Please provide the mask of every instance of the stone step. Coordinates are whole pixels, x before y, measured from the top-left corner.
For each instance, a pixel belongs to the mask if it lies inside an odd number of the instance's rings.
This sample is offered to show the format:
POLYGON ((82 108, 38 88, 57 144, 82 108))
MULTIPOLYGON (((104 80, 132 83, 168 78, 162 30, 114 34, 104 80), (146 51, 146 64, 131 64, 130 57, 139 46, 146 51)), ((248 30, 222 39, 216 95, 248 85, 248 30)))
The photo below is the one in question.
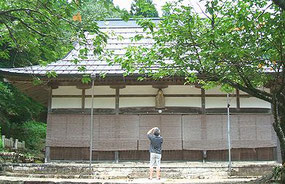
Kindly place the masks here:
MULTIPOLYGON (((20 172, 7 172, 7 170, 4 174, 5 176, 22 177, 27 177, 48 178, 84 178, 105 179, 126 179, 143 178, 147 178, 149 173, 148 174, 148 170, 144 170, 139 172, 137 171, 128 172, 118 171, 103 171, 99 172, 93 171, 91 175, 87 172, 78 174, 66 173, 62 174, 56 173, 36 173, 28 172, 30 173, 20 172)), ((165 178, 182 179, 206 179, 212 177, 213 175, 216 177, 227 178, 229 174, 225 171, 208 171, 198 170, 190 172, 186 171, 173 171, 169 172, 162 169, 161 172, 161 176, 165 178)))
MULTIPOLYGON (((63 178, 90 178, 94 177, 99 179, 104 178, 120 179, 121 178, 136 178, 147 177, 149 169, 144 167, 140 168, 139 167, 133 168, 130 167, 126 168, 103 168, 105 167, 97 168, 93 168, 91 176, 89 168, 83 169, 79 169, 75 170, 64 168, 57 169, 35 168, 31 168, 19 167, 11 168, 5 170, 5 175, 15 176, 19 175, 20 176, 35 177, 33 176, 45 177, 41 175, 45 175, 49 177, 54 176, 58 178, 62 177, 63 178)), ((183 168, 178 167, 174 168, 161 168, 161 172, 162 176, 169 178, 185 179, 190 178, 196 178, 201 177, 206 178, 214 174, 215 175, 221 177, 227 177, 228 175, 227 169, 223 168, 199 168, 195 167, 191 168, 189 167, 183 168)))
MULTIPOLYGON (((132 163, 122 163, 118 164, 112 163, 108 163, 92 164, 92 171, 91 173, 88 164, 60 163, 36 164, 10 164, 6 163, 2 165, 3 172, 2 175, 9 176, 18 177, 41 178, 68 178, 105 179, 129 179, 148 178, 148 163, 132 163)), ((164 163, 161 168, 161 174, 163 178, 180 179, 207 179, 215 177, 218 178, 228 178, 229 176, 228 169, 225 163, 220 164, 210 163, 205 164, 197 163, 164 163)), ((273 167, 277 165, 273 163, 274 164, 254 164, 236 165, 232 167, 231 177, 256 177, 264 175, 271 172, 273 167)))
POLYGON ((150 180, 146 178, 132 179, 119 179, 111 180, 89 179, 68 179, 46 178, 30 178, 20 177, 16 178, 14 177, 0 176, 0 184, 74 184, 127 184, 131 184, 129 183, 136 184, 144 184, 148 183, 159 184, 190 184, 188 183, 195 184, 236 184, 247 183, 254 179, 252 178, 248 179, 233 179, 229 178, 225 179, 190 179, 192 180, 186 179, 178 180, 165 178, 161 178, 161 180, 155 180, 157 179, 150 180))

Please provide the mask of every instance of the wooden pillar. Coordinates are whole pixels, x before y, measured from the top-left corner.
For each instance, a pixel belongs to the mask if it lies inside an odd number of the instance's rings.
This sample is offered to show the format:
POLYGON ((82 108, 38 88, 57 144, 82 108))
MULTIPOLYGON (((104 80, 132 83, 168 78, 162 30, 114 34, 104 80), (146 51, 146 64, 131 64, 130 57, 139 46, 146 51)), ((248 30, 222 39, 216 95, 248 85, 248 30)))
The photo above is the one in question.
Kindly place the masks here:
MULTIPOLYGON (((52 112, 52 91, 53 89, 57 89, 58 87, 58 85, 56 84, 48 84, 47 88, 48 92, 48 114, 52 112)), ((45 146, 45 162, 50 162, 50 146, 45 146)), ((47 124, 51 123, 49 121, 49 117, 47 120, 47 124)))
POLYGON ((182 151, 182 160, 184 160, 184 126, 183 117, 181 114, 180 118, 181 124, 181 137, 182 151))
POLYGON ((81 108, 84 109, 85 109, 85 89, 82 89, 82 96, 81 100, 82 104, 81 102, 81 108))
POLYGON ((115 114, 118 115, 120 111, 119 108, 119 103, 120 89, 126 88, 125 87, 125 85, 112 85, 114 86, 110 86, 110 88, 115 89, 115 114))
POLYGON ((207 128, 206 115, 204 114, 205 115, 201 115, 201 139, 203 140, 207 140, 207 128))
POLYGON ((90 85, 84 84, 79 84, 76 86, 77 88, 82 90, 81 101, 81 108, 82 110, 85 109, 85 103, 86 93, 86 89, 90 89, 92 87, 90 85))
POLYGON ((52 89, 50 86, 48 89, 48 113, 52 112, 51 111, 52 101, 52 89))
POLYGON ((46 146, 45 151, 45 163, 50 162, 50 147, 48 146, 46 146))
POLYGON ((196 88, 200 88, 201 90, 201 114, 206 114, 206 108, 205 106, 206 102, 205 97, 206 95, 205 96, 205 91, 204 87, 203 89, 201 85, 197 84, 195 86, 196 88))
POLYGON ((119 113, 119 92, 120 88, 116 88, 115 91, 116 89, 115 100, 115 114, 118 115, 119 113))
POLYGON ((201 113, 204 114, 206 113, 206 109, 205 104, 206 103, 205 96, 205 89, 201 88, 201 113))
POLYGON ((240 94, 238 89, 236 89, 236 103, 237 107, 236 105, 237 110, 240 110, 240 94))
MULTIPOLYGON (((110 88, 115 89, 115 114, 118 115, 119 115, 120 110, 119 109, 119 103, 120 89, 125 88, 125 85, 113 85, 115 86, 110 86, 110 88)), ((118 163, 119 161, 119 152, 117 151, 115 151, 114 156, 115 163, 118 163)))
POLYGON ((47 88, 46 88, 48 91, 48 112, 49 114, 52 110, 52 91, 53 89, 57 89, 58 87, 58 85, 56 84, 48 84, 47 88))
MULTIPOLYGON (((56 89, 52 87, 49 87, 48 90, 48 114, 51 113, 52 109, 52 89, 56 89)), ((50 146, 45 146, 45 162, 47 162, 45 163, 50 162, 50 153, 49 149, 50 151, 50 146)), ((47 120, 47 124, 51 123, 49 121, 49 117, 47 120)))

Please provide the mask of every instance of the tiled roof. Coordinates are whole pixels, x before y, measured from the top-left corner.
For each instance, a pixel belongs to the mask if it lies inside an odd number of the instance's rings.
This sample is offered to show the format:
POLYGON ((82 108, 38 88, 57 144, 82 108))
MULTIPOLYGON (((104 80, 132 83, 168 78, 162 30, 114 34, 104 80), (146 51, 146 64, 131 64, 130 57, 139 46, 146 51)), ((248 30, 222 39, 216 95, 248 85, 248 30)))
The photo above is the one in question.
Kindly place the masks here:
MULTIPOLYGON (((124 73, 124 71, 119 64, 115 64, 111 65, 103 60, 99 60, 97 56, 94 56, 93 52, 91 49, 87 56, 88 58, 83 60, 79 59, 77 60, 81 61, 76 64, 72 61, 77 58, 79 51, 79 44, 76 45, 74 50, 70 51, 64 58, 58 61, 50 63, 46 66, 41 66, 39 65, 20 68, 0 68, 0 72, 4 73, 17 74, 25 74, 44 75, 48 72, 54 71, 59 75, 64 75, 93 74, 97 74, 101 73, 110 74, 120 74, 124 73), (81 66, 86 67, 86 71, 82 72, 77 69, 81 66)), ((141 27, 137 25, 135 20, 131 20, 127 22, 117 19, 110 20, 104 21, 99 21, 98 24, 102 32, 106 33, 109 37, 104 51, 112 51, 116 55, 123 55, 125 52, 125 48, 129 46, 137 46, 141 45, 146 46, 151 46, 154 41, 150 38, 144 38, 138 41, 132 41, 131 38, 138 34, 142 35, 146 35, 146 34, 141 27)), ((87 35, 88 40, 91 40, 95 35, 87 35)), ((158 22, 160 19, 154 19, 153 22, 158 22)))

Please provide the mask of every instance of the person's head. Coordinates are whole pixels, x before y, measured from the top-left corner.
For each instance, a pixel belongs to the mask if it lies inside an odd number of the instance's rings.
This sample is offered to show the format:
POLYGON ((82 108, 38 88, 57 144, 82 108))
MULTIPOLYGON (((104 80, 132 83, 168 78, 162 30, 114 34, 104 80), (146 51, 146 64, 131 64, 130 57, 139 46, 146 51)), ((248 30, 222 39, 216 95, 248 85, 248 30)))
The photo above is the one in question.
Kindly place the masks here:
POLYGON ((156 127, 154 130, 154 134, 155 136, 159 136, 160 134, 160 129, 156 127))

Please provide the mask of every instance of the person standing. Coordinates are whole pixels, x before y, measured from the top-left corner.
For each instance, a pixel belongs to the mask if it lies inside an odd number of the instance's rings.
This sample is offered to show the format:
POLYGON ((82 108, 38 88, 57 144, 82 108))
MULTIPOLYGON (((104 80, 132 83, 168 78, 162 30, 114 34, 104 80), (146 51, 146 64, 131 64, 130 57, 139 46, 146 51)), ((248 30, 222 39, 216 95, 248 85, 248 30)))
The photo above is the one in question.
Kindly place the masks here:
POLYGON ((152 179, 153 173, 153 167, 156 166, 157 178, 159 181, 160 177, 160 168, 161 158, 161 154, 163 139, 160 135, 160 130, 158 127, 154 127, 147 132, 147 136, 150 141, 150 150, 149 148, 150 156, 150 166, 149 175, 149 179, 152 179))

